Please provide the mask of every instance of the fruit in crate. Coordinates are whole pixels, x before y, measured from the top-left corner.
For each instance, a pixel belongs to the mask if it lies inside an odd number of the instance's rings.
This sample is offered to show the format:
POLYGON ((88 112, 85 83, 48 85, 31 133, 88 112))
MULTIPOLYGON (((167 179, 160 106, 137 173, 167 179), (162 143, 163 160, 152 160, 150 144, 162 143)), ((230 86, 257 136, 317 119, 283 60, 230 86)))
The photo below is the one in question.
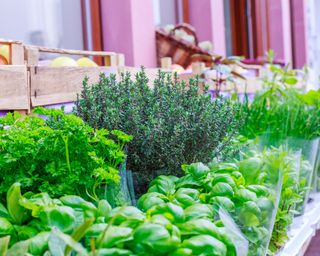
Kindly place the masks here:
POLYGON ((0 65, 7 65, 8 63, 5 57, 4 57, 0 55, 0 65))
POLYGON ((7 45, 0 45, 0 64, 8 64, 9 62, 9 46, 7 45))
POLYGON ((79 59, 78 58, 77 62, 79 66, 84 67, 96 67, 98 66, 94 61, 89 58, 85 57, 83 57, 79 59))
POLYGON ((176 64, 172 64, 172 70, 173 72, 177 72, 179 74, 184 72, 186 70, 180 65, 176 64))
POLYGON ((53 60, 52 61, 50 64, 51 67, 77 67, 79 66, 77 62, 73 59, 69 57, 61 56, 63 57, 58 57, 53 60))

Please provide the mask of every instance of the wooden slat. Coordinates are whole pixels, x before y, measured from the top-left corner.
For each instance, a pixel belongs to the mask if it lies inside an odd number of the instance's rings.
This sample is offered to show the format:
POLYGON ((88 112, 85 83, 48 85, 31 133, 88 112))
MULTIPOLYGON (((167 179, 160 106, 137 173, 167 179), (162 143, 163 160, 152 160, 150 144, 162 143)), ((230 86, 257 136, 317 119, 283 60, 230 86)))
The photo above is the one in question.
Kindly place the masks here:
POLYGON ((117 73, 117 68, 97 67, 61 67, 57 68, 47 67, 37 67, 35 68, 31 68, 31 99, 32 107, 39 106, 69 102, 76 100, 77 94, 81 92, 83 79, 87 76, 89 77, 89 83, 93 83, 98 82, 100 73, 104 72, 108 74, 113 73, 117 73))
POLYGON ((0 67, 0 110, 17 110, 21 109, 29 110, 29 101, 27 69, 24 65, 4 65, 0 67))
POLYGON ((43 52, 60 54, 75 55, 94 56, 103 56, 101 57, 108 56, 114 56, 117 54, 113 52, 95 51, 76 50, 63 49, 57 48, 52 48, 36 46, 27 46, 30 47, 36 48, 40 51, 38 52, 43 52))

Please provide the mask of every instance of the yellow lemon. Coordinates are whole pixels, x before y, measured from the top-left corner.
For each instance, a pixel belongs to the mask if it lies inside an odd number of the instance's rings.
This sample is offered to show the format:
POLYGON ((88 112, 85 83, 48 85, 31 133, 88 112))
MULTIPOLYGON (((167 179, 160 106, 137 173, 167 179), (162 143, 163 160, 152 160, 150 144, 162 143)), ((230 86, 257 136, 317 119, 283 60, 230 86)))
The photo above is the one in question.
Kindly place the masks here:
POLYGON ((58 57, 53 60, 52 61, 50 64, 51 67, 75 67, 79 66, 77 62, 73 59, 69 57, 61 56, 63 57, 58 57))
POLYGON ((4 57, 4 59, 5 59, 8 64, 9 62, 9 45, 3 45, 1 46, 0 44, 0 56, 4 57))
POLYGON ((179 74, 184 72, 186 70, 180 65, 176 64, 172 64, 172 70, 173 72, 177 72, 179 74))
POLYGON ((85 57, 83 57, 79 59, 78 58, 77 62, 79 66, 86 67, 96 67, 98 66, 94 61, 89 58, 85 57))

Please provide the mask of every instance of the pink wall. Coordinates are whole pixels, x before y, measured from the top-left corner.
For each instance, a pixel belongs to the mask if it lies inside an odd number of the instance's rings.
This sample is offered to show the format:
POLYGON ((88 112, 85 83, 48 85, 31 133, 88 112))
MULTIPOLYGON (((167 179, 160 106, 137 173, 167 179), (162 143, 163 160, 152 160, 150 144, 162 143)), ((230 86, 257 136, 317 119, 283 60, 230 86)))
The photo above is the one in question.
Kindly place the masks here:
POLYGON ((190 23, 196 30, 198 37, 199 41, 209 40, 213 42, 214 52, 218 54, 225 55, 226 53, 225 31, 224 14, 224 9, 223 0, 189 0, 189 11, 190 23))
POLYGON ((148 67, 156 67, 155 32, 153 14, 153 8, 152 1, 148 0, 101 0, 102 16, 102 26, 104 50, 109 51, 113 51, 125 54, 126 61, 126 65, 138 67, 142 65, 148 67))
POLYGON ((305 0, 292 0, 292 16, 294 17, 292 20, 293 33, 292 37, 293 41, 293 48, 294 54, 293 59, 295 68, 302 68, 306 63, 306 38, 304 10, 305 10, 304 1, 305 0))
POLYGON ((282 19, 283 21, 282 12, 282 7, 281 0, 268 0, 269 8, 269 43, 270 48, 274 50, 275 54, 275 58, 278 59, 284 60, 285 58, 284 49, 283 28, 282 19))

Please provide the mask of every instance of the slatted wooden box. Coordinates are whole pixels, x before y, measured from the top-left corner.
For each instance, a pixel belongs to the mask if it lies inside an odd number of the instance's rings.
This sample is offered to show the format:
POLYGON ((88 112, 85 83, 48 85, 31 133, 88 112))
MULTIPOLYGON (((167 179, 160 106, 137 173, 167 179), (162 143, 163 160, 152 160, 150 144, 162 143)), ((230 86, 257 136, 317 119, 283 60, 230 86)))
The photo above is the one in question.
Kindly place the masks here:
POLYGON ((25 50, 27 63, 30 73, 30 87, 31 107, 41 106, 71 102, 75 101, 82 88, 82 83, 85 77, 89 77, 89 84, 98 82, 100 73, 105 73, 109 74, 111 73, 118 74, 118 67, 124 65, 124 56, 111 52, 97 52, 91 51, 69 50, 40 47, 30 46, 26 46, 25 50), (105 66, 93 67, 57 67, 43 66, 39 65, 39 57, 41 52, 52 53, 59 56, 60 55, 95 56, 100 56, 104 58, 105 66))
POLYGON ((22 42, 15 41, 11 41, 0 39, 0 45, 9 45, 9 61, 8 65, 0 65, 0 110, 8 110, 29 111, 30 107, 30 93, 29 89, 28 82, 30 78, 24 56, 24 47, 22 42))

